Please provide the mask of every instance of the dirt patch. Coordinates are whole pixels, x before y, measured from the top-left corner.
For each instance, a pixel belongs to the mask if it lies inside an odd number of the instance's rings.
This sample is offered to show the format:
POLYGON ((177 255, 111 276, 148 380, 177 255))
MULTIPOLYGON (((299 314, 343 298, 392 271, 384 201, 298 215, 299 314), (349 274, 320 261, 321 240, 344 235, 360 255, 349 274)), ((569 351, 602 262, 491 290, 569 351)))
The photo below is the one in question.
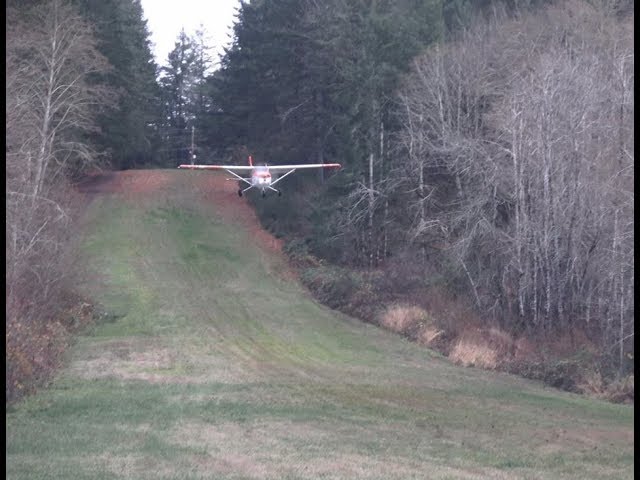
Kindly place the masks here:
MULTIPOLYGON (((72 372, 84 379, 108 379, 115 378, 123 380, 136 380, 154 384, 204 384, 210 382, 215 372, 207 375, 190 375, 173 373, 174 365, 166 362, 161 352, 155 352, 147 355, 145 359, 128 361, 116 360, 108 354, 95 359, 75 362, 72 372)), ((229 379, 222 376, 212 379, 222 382, 229 379)))
POLYGON ((245 199, 237 196, 237 182, 228 180, 222 175, 209 172, 198 172, 195 177, 196 185, 205 200, 214 206, 226 222, 240 225, 249 230, 250 235, 262 247, 278 253, 282 252, 283 241, 275 238, 261 227, 260 222, 254 210, 245 199))
POLYGON ((83 194, 91 196, 91 195, 107 193, 113 193, 115 177, 117 176, 118 172, 94 172, 87 175, 81 182, 76 185, 76 189, 83 194))
POLYGON ((132 453, 118 455, 109 453, 105 453, 98 455, 93 455, 88 457, 88 464, 93 466, 99 465, 102 472, 108 472, 120 478, 150 478, 149 472, 153 472, 153 478, 172 478, 176 475, 175 467, 170 461, 132 453))
MULTIPOLYGON (((434 464, 429 457, 420 460, 381 453, 377 458, 357 452, 340 452, 327 456, 317 453, 334 451, 338 436, 331 430, 312 423, 268 421, 241 425, 230 423, 204 425, 199 423, 181 424, 167 439, 182 446, 203 448, 207 454, 192 457, 193 463, 201 473, 234 474, 249 478, 281 478, 293 476, 297 478, 328 478, 332 479, 353 478, 421 478, 427 470, 433 478, 452 477, 462 479, 509 478, 513 477, 493 469, 466 469, 434 464)), ((367 435, 364 430, 356 435, 367 435)))
POLYGON ((194 183, 207 205, 215 209, 215 212, 221 216, 225 222, 241 227, 260 249, 268 255, 278 260, 278 266, 276 270, 271 271, 271 273, 287 281, 296 281, 298 277, 294 269, 290 268, 283 252, 284 241, 275 237, 263 228, 255 211, 245 198, 240 198, 237 194, 237 181, 227 180, 223 174, 208 172, 193 172, 194 183))
POLYGON ((161 170, 128 170, 124 171, 92 173, 76 187, 81 192, 87 194, 122 194, 127 198, 134 198, 141 194, 160 191, 170 181, 170 175, 167 171, 161 170))
POLYGON ((259 373, 246 366, 241 360, 231 365, 226 362, 222 362, 220 356, 207 354, 197 350, 185 351, 179 348, 169 347, 154 339, 133 338, 135 339, 107 341, 100 344, 100 348, 95 349, 88 353, 85 358, 76 358, 69 367, 70 373, 85 380, 102 379, 136 380, 156 384, 203 384, 213 382, 232 384, 255 381, 259 378, 259 373))
POLYGON ((615 448, 615 445, 626 445, 633 444, 634 440, 634 435, 633 428, 623 429, 609 430, 593 428, 579 428, 578 427, 569 429, 555 428, 542 431, 532 431, 532 438, 540 438, 544 441, 536 449, 542 453, 558 453, 570 450, 576 451, 583 450, 591 451, 601 449, 615 448))
POLYGON ((222 216, 225 221, 245 228, 258 245, 269 252, 282 253, 283 241, 274 237, 262 228, 255 212, 245 198, 239 198, 237 194, 237 182, 227 180, 223 174, 208 172, 188 172, 184 171, 176 172, 168 170, 127 170, 114 172, 101 172, 91 174, 77 186, 78 191, 90 197, 100 194, 118 194, 129 200, 138 201, 146 195, 157 193, 167 189, 174 183, 181 183, 186 177, 185 188, 189 188, 189 182, 193 182, 193 188, 200 193, 204 203, 213 208, 222 216))
POLYGON ((168 371, 174 367, 176 354, 165 348, 149 346, 144 346, 134 341, 128 342, 119 341, 111 345, 105 344, 99 356, 83 360, 78 360, 73 363, 71 369, 75 374, 84 379, 115 378, 127 380, 141 380, 153 383, 184 383, 188 381, 187 377, 169 374, 163 374, 162 371, 168 371))

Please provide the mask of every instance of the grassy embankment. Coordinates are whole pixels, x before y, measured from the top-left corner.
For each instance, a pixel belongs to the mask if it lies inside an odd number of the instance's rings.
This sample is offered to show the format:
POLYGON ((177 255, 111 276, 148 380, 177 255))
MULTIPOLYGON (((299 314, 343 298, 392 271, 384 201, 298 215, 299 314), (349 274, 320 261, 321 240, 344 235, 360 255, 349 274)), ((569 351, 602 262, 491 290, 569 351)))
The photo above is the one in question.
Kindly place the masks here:
POLYGON ((136 195, 100 195, 89 208, 84 250, 96 274, 84 288, 109 313, 75 342, 66 365, 49 388, 11 408, 6 415, 6 472, 9 479, 65 478, 86 479, 135 478, 399 478, 612 479, 633 478, 633 407, 606 403, 550 389, 514 376, 453 366, 437 354, 389 333, 331 311, 313 302, 307 292, 286 274, 282 258, 259 247, 250 230, 219 215, 217 207, 206 202, 195 184, 204 177, 195 172, 162 172, 167 182, 162 189, 136 195))

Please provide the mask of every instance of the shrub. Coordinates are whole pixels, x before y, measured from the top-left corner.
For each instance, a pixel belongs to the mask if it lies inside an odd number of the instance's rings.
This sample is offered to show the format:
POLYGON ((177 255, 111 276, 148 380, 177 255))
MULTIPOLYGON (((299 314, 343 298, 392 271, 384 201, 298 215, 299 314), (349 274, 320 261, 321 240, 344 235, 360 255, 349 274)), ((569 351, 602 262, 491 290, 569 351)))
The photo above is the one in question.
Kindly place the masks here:
POLYGON ((77 331, 88 323, 93 317, 93 307, 82 301, 61 310, 58 316, 45 322, 40 322, 23 318, 9 317, 6 321, 5 349, 6 354, 5 373, 5 399, 8 404, 34 392, 39 387, 46 383, 55 369, 59 367, 62 360, 63 354, 69 344, 70 334, 77 331))

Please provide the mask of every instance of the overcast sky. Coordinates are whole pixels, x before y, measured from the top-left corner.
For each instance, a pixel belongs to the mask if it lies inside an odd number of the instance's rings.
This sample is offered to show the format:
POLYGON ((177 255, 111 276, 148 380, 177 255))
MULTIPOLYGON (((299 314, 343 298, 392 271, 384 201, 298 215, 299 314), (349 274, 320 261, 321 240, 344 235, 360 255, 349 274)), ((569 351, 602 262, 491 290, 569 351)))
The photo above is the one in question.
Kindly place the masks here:
POLYGON ((156 58, 156 62, 161 65, 165 65, 168 54, 173 48, 180 30, 184 28, 187 34, 193 34, 201 24, 204 28, 209 45, 212 49, 212 56, 216 62, 219 54, 223 53, 222 48, 231 42, 232 28, 235 17, 236 9, 239 5, 239 0, 141 0, 142 5, 153 45, 153 52, 156 58))

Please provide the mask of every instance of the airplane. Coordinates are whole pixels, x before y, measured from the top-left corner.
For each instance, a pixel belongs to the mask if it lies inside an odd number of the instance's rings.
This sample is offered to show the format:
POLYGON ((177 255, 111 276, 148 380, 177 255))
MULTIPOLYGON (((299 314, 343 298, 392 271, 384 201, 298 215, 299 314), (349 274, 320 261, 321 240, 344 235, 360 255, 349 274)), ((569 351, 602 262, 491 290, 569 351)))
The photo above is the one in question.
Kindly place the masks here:
POLYGON ((300 169, 319 168, 338 168, 342 167, 339 163, 319 164, 281 165, 267 165, 261 166, 253 164, 252 156, 248 156, 249 166, 219 165, 204 165, 182 164, 177 167, 181 169, 210 170, 224 170, 237 178, 229 178, 226 180, 233 180, 237 179, 249 185, 248 187, 238 189, 238 194, 241 198, 244 193, 253 188, 261 189, 262 197, 266 196, 266 190, 271 190, 282 196, 281 190, 275 189, 273 186, 295 171, 300 169), (287 172, 280 176, 274 181, 272 179, 272 172, 276 173, 282 171, 287 172), (235 172, 250 172, 250 178, 245 178, 235 172))

